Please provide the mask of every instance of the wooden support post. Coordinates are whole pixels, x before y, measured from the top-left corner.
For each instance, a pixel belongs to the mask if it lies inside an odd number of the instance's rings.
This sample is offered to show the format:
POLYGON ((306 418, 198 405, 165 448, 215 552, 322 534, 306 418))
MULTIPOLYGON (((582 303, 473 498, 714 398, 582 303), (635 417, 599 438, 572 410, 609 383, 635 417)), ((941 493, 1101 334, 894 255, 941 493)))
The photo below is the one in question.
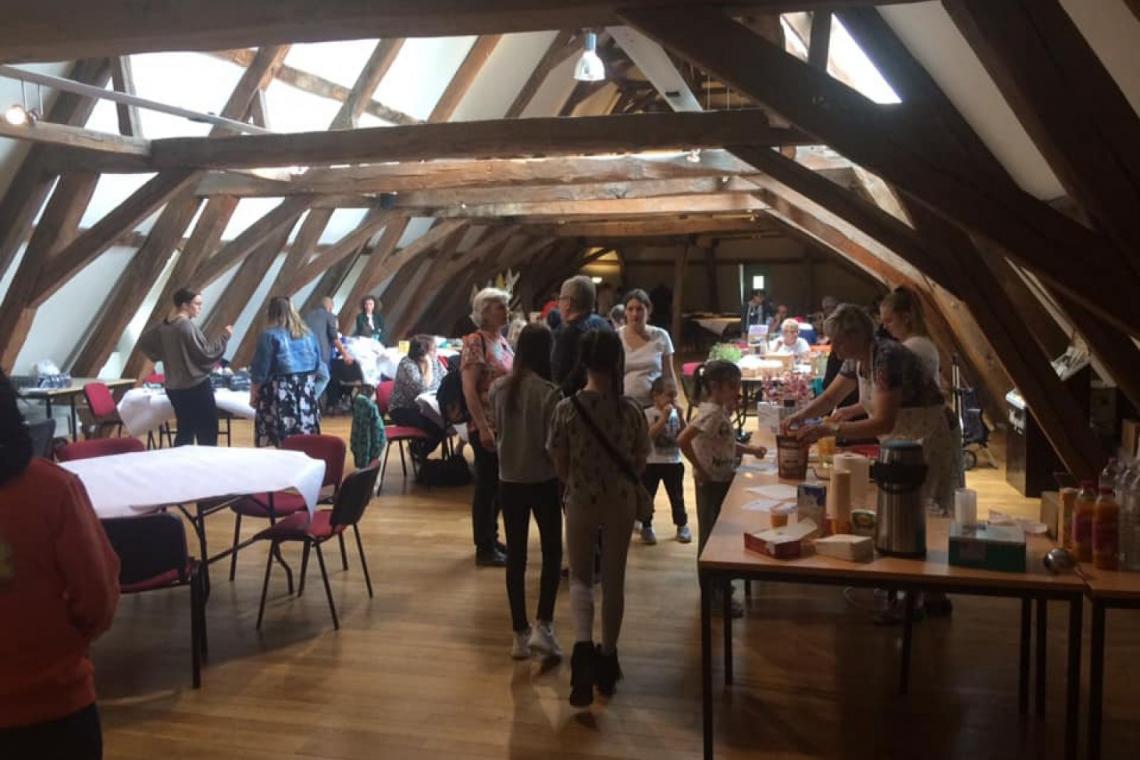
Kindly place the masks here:
POLYGON ((996 182, 992 174, 977 171, 972 162, 957 161, 943 152, 930 152, 932 126, 921 111, 903 106, 883 110, 857 92, 760 39, 715 8, 622 10, 625 20, 790 119, 799 126, 960 225, 967 226, 1003 245, 1018 261, 1101 316, 1134 334, 1140 334, 1140 305, 1130 295, 1140 288, 1140 278, 1120 267, 1117 254, 1108 240, 1068 219, 1011 183, 996 182))
POLYGON ((90 201, 98 180, 98 174, 70 174, 62 177, 54 190, 41 219, 34 231, 0 308, 0 335, 5 336, 3 346, 0 350, 0 364, 5 372, 11 373, 18 355, 26 340, 36 312, 30 298, 43 271, 57 251, 74 237, 80 220, 90 201))
MULTIPOLYGON (((125 94, 136 95, 130 55, 111 57, 110 62, 112 83, 115 90, 125 94)), ((116 103, 120 135, 138 137, 143 137, 138 106, 122 103, 116 103)))
POLYGON ((675 343, 679 343, 681 338, 683 303, 684 303, 685 275, 690 249, 694 244, 689 241, 681 250, 674 262, 673 295, 671 322, 671 335, 675 343))
POLYGON ((812 13, 810 39, 808 53, 808 63, 812 66, 826 72, 828 66, 832 16, 830 10, 818 9, 812 13))
MULTIPOLYGON (((41 145, 32 145, 14 175, 0 203, 0 279, 4 275, 32 228, 33 222, 47 198, 57 177, 55 173, 47 171, 45 164, 51 149, 41 145)), ((95 99, 61 92, 45 116, 47 122, 76 126, 85 124, 95 106, 95 99)), ((103 87, 110 77, 110 64, 106 58, 78 60, 67 74, 70 78, 85 84, 103 87)))

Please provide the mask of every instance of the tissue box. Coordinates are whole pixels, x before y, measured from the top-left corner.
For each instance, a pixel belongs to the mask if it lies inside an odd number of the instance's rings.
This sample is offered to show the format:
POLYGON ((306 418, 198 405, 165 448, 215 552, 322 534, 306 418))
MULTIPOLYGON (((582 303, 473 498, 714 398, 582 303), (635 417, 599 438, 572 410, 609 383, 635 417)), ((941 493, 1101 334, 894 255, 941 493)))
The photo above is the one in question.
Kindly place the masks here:
POLYGON ((817 554, 855 562, 866 562, 873 559, 873 545, 871 537, 846 534, 839 534, 818 539, 814 543, 814 547, 817 554))
POLYGON ((949 542, 949 565, 1009 572, 1024 572, 1026 568, 1026 543, 1023 529, 1018 526, 1000 526, 984 524, 973 526, 964 526, 955 521, 951 523, 949 542))
POLYGON ((779 559, 790 559, 799 557, 804 554, 804 539, 818 529, 813 522, 807 521, 788 526, 757 532, 744 532, 744 544, 746 549, 767 555, 779 559))

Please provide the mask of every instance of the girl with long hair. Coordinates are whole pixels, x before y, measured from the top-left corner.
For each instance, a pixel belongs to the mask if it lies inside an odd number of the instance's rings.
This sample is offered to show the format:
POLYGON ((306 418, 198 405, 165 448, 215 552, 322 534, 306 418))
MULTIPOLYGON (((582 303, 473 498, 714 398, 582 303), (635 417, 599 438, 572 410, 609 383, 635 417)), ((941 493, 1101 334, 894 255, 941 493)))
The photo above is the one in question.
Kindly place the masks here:
POLYGON ((579 363, 587 375, 585 388, 556 405, 547 445, 560 479, 565 483, 564 499, 570 571, 571 603, 575 625, 570 704, 582 708, 592 703, 594 686, 605 696, 612 695, 622 674, 616 653, 624 607, 624 578, 629 542, 638 503, 638 475, 644 470, 650 448, 646 419, 639 405, 623 397, 624 353, 621 339, 611 331, 592 330, 585 333, 579 345, 579 363), (594 605, 594 558, 599 530, 602 537, 601 564, 603 597, 601 643, 595 648, 593 633, 594 605))
POLYGON ((554 407, 561 397, 559 389, 551 380, 552 333, 544 324, 527 324, 520 333, 511 373, 493 383, 490 392, 499 462, 499 487, 507 544, 506 585, 512 620, 513 638, 511 656, 517 659, 526 659, 534 651, 561 658, 562 650, 553 634, 553 614, 560 577, 562 526, 557 477, 545 444, 554 407), (530 516, 532 511, 538 526, 542 551, 541 583, 535 625, 531 627, 526 616, 525 577, 530 516))
POLYGON ((279 446, 283 439, 294 434, 312 434, 320 432, 320 411, 317 393, 318 383, 328 382, 328 368, 321 359, 319 344, 287 297, 277 296, 270 299, 266 315, 266 328, 259 337, 250 370, 251 376, 250 404, 255 408, 255 445, 279 446))

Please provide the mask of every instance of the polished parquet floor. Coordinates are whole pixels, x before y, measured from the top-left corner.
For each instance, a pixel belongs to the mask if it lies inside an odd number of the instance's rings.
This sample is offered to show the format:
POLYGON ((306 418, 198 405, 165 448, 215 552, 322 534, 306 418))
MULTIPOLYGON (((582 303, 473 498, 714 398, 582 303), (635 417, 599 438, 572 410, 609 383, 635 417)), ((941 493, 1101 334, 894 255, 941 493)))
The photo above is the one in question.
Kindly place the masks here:
MULTIPOLYGON (((287 597, 283 575, 276 571, 262 633, 254 629, 266 548, 256 545, 241 553, 236 582, 226 581, 224 563, 215 564, 208 613, 210 656, 200 691, 190 689, 187 594, 183 590, 123 598, 113 629, 93 648, 108 758, 360 759, 371 758, 694 758, 701 752, 697 545, 673 542, 663 492, 658 505, 659 545, 632 545, 620 653, 625 676, 614 699, 578 713, 568 706, 569 666, 509 659, 510 629, 502 570, 474 567, 469 514, 470 488, 425 490, 405 483, 394 456, 380 497, 369 506, 362 528, 376 594, 369 600, 354 553, 347 573, 333 560, 329 569, 343 627, 334 633, 314 561, 304 597, 287 597)), ((899 630, 874 626, 861 595, 848 600, 837 589, 759 585, 745 619, 736 623, 736 684, 726 690, 716 666, 716 755, 723 758, 976 758, 1061 756, 1065 623, 1060 606, 1052 613, 1048 718, 1021 719, 1016 706, 1017 602, 957 597, 954 616, 917 625, 911 695, 896 695, 899 630)), ((1110 612, 1104 757, 1140 758, 1140 613, 1110 612)), ((1002 472, 982 468, 969 476, 983 507, 1032 513, 1037 508, 1005 485, 1002 472)), ((573 644, 565 582, 556 613, 556 629, 565 648, 573 644)), ((211 546, 223 546, 232 538, 232 520, 219 514, 208 527, 211 546)), ((532 607, 537 593, 538 538, 532 530, 529 588, 532 607)), ((326 419, 325 431, 347 436, 348 420, 326 419)), ((248 446, 249 426, 240 425, 236 443, 248 446)), ((686 500, 695 522, 691 481, 686 500)), ((298 567, 295 548, 286 555, 298 567)))

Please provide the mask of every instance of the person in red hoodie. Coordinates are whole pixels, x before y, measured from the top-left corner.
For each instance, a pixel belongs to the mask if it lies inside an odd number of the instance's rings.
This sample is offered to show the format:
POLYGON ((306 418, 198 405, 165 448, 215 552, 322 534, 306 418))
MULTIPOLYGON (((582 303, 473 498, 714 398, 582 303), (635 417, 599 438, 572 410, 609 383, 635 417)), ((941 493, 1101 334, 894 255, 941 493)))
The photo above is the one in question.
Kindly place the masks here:
POLYGON ((102 742, 89 649, 92 642, 110 626, 119 596, 119 563, 94 512, 83 485, 75 475, 45 459, 35 458, 28 430, 17 405, 15 392, 7 378, 0 372, 0 758, 7 760, 97 760, 102 757, 102 742))

